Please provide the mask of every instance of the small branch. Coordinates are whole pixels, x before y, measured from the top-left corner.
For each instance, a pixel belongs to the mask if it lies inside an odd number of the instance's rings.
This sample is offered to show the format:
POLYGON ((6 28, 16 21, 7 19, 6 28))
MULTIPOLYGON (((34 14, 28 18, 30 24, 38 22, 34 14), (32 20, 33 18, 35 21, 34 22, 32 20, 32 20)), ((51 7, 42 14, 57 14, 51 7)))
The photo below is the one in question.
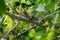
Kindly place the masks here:
POLYGON ((60 35, 59 35, 57 36, 56 36, 50 39, 53 40, 60 40, 60 35))
POLYGON ((8 31, 6 35, 3 36, 4 39, 6 39, 9 34, 10 34, 10 32, 16 28, 17 25, 18 27, 18 22, 12 29, 8 31))
POLYGON ((50 16, 60 12, 60 10, 59 10, 55 12, 50 13, 52 14, 47 15, 41 19, 49 18, 48 17, 50 16))
POLYGON ((58 12, 60 12, 60 10, 57 11, 52 13, 43 17, 42 19, 41 17, 41 20, 31 20, 31 21, 25 18, 23 18, 19 16, 16 14, 12 14, 8 12, 4 13, 6 14, 11 17, 11 18, 16 19, 20 21, 24 21, 29 22, 33 24, 35 24, 39 26, 41 26, 42 29, 44 29, 44 27, 42 27, 42 20, 48 18, 48 17, 57 13, 58 12))
POLYGON ((7 12, 5 14, 9 16, 13 19, 16 19, 20 21, 29 21, 25 18, 21 17, 16 14, 11 13, 7 12))
POLYGON ((55 29, 58 29, 59 31, 60 25, 60 24, 55 24, 54 28, 55 26, 55 29))
POLYGON ((17 34, 13 39, 18 38, 16 37, 20 36, 26 32, 27 32, 32 29, 36 27, 36 25, 33 26, 25 31, 22 32, 17 34))

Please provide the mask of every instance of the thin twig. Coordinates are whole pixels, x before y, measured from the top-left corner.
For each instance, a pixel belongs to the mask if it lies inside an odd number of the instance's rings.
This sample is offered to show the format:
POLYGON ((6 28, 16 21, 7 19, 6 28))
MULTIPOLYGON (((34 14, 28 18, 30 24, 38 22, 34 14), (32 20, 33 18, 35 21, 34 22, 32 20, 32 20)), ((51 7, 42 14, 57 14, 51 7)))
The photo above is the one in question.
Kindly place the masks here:
POLYGON ((9 2, 8 5, 13 11, 13 13, 18 13, 15 8, 16 7, 12 7, 9 2))
POLYGON ((16 28, 17 25, 18 27, 18 22, 12 29, 7 32, 8 33, 3 36, 4 39, 8 37, 7 36, 11 33, 10 32, 16 28))
POLYGON ((42 20, 49 17, 50 16, 55 14, 59 12, 60 12, 60 10, 53 12, 50 14, 43 17, 42 20))
MULTIPOLYGON (((33 28, 37 27, 35 26, 32 27, 27 30, 17 34, 13 39, 19 36, 32 29, 33 28)), ((57 12, 55 12, 51 14, 46 16, 43 18, 42 19, 46 18, 56 13, 57 12)))
POLYGON ((25 31, 22 32, 17 34, 13 39, 14 39, 19 36, 20 36, 26 32, 27 32, 32 29, 36 27, 36 25, 33 26, 25 31))

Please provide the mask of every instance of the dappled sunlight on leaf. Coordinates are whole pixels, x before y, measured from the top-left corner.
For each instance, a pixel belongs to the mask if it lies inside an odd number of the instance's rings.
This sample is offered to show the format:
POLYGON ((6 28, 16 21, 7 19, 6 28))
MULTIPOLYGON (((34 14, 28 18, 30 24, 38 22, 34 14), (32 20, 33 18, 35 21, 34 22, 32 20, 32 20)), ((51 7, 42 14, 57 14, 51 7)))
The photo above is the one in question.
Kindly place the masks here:
POLYGON ((54 26, 52 26, 51 30, 48 34, 46 39, 49 40, 55 35, 55 33, 54 26))
POLYGON ((7 28, 10 29, 11 29, 13 24, 12 25, 12 20, 7 14, 4 21, 4 24, 7 24, 7 28))
POLYGON ((41 36, 36 36, 36 40, 40 40, 41 38, 41 36))
POLYGON ((36 35, 35 29, 31 29, 29 33, 30 38, 31 37, 35 37, 36 35))

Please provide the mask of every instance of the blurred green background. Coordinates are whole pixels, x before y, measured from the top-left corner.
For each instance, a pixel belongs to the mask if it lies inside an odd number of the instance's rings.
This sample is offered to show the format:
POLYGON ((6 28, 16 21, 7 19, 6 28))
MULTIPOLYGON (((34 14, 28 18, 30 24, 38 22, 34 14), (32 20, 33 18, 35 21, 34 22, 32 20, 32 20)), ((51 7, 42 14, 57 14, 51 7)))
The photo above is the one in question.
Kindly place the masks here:
MULTIPOLYGON (((16 28, 9 33, 9 35, 7 35, 8 37, 6 38, 6 40, 60 40, 60 13, 55 11, 57 11, 60 10, 60 0, 0 0, 0 39, 3 40, 3 39, 1 39, 1 38, 3 38, 5 34, 6 35, 9 32, 9 30, 11 30, 14 27, 16 28), (21 9, 25 9, 28 12, 28 14, 32 14, 37 17, 38 19, 41 20, 41 18, 43 18, 45 16, 53 13, 56 12, 56 14, 49 16, 48 18, 44 19, 45 20, 45 23, 43 25, 46 27, 46 30, 41 29, 40 26, 36 26, 36 28, 34 28, 22 34, 21 36, 17 36, 15 39, 13 39, 18 33, 21 33, 29 29, 28 28, 32 27, 31 23, 29 23, 25 21, 19 21, 13 18, 13 19, 10 16, 3 14, 7 11, 9 12, 17 15, 22 16, 18 13, 21 9), (17 25, 17 26, 16 25, 17 25), (16 26, 16 27, 15 26, 16 26)), ((5 39, 4 40, 5 40, 5 39)))

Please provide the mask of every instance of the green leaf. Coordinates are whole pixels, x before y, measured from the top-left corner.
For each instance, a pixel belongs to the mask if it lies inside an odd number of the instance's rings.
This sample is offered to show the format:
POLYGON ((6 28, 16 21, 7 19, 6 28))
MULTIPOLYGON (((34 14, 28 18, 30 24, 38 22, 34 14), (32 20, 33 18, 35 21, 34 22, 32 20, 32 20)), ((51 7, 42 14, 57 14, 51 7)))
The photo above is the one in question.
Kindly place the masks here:
POLYGON ((59 14, 58 12, 55 16, 54 20, 54 24, 58 23, 57 22, 57 18, 58 19, 59 14))
POLYGON ((14 36, 12 33, 9 35, 10 40, 12 40, 14 36))
MULTIPOLYGON (((46 4, 45 10, 46 8, 49 12, 50 10, 51 12, 56 10, 55 5, 56 7, 57 0, 51 0, 49 4, 47 6, 46 4)), ((48 3, 48 2, 47 1, 47 3, 48 3)))
POLYGON ((36 40, 41 40, 41 36, 36 36, 36 40))
POLYGON ((60 12, 57 20, 57 24, 60 24, 60 12))
POLYGON ((40 11, 45 11, 45 8, 43 4, 39 4, 37 9, 35 10, 39 12, 40 11))
POLYGON ((29 33, 30 38, 31 37, 35 37, 36 35, 35 29, 31 29, 29 33))
POLYGON ((48 34, 46 39, 49 40, 52 38, 53 38, 53 37, 55 34, 54 26, 52 26, 51 30, 48 34))
POLYGON ((51 3, 57 3, 59 1, 57 0, 51 0, 51 3))
POLYGON ((0 13, 7 11, 6 10, 6 6, 4 0, 0 0, 0 13))
POLYGON ((9 29, 11 29, 13 25, 12 20, 7 14, 4 20, 4 24, 7 24, 7 29, 11 30, 9 29))
POLYGON ((50 11, 54 11, 55 7, 55 5, 56 4, 52 3, 48 6, 50 8, 48 8, 50 11))
POLYGON ((51 1, 52 0, 45 0, 45 5, 48 5, 51 1))
POLYGON ((12 2, 16 2, 20 0, 11 0, 12 2))
POLYGON ((44 4, 45 2, 45 0, 40 0, 40 3, 44 4))

